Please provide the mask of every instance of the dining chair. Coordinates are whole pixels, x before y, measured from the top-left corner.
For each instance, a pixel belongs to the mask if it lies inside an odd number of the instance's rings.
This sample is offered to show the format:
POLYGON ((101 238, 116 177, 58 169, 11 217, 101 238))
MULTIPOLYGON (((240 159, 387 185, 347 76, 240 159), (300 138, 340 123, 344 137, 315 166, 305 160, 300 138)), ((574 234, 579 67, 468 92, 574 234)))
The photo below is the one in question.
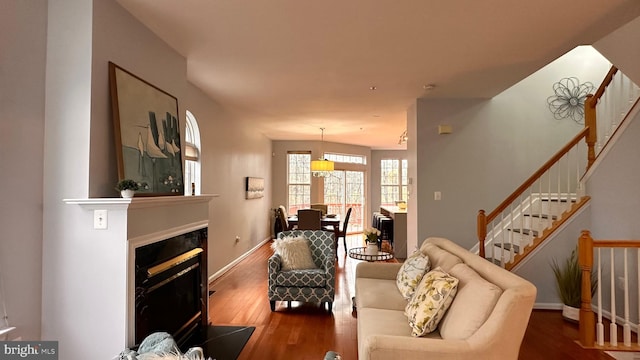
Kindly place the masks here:
POLYGON ((297 230, 322 230, 321 221, 322 216, 321 211, 313 209, 302 209, 297 211, 298 217, 298 221, 297 230))
POLYGON ((335 239, 336 255, 337 253, 338 241, 339 237, 342 237, 345 250, 345 254, 346 253, 348 252, 346 244, 346 239, 348 224, 351 212, 352 212, 352 208, 350 207, 347 211, 346 215, 344 220, 342 229, 336 229, 335 230, 333 226, 325 226, 323 229, 326 231, 334 231, 335 235, 335 239))
POLYGON ((316 209, 321 211, 322 212, 322 216, 324 216, 327 214, 328 210, 328 206, 327 204, 317 203, 315 204, 311 204, 311 209, 316 209))
POLYGON ((288 221, 288 218, 285 207, 281 205, 278 208, 278 218, 281 224, 281 228, 283 232, 284 231, 291 230, 290 225, 288 221))

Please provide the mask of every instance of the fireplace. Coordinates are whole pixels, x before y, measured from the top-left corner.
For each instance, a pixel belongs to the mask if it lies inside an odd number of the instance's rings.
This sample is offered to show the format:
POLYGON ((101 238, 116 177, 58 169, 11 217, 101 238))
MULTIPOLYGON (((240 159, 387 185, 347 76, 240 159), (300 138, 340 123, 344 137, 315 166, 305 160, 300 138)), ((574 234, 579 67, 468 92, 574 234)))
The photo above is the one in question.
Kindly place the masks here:
POLYGON ((57 266, 48 266, 55 271, 55 279, 77 279, 78 281, 61 280, 48 284, 47 323, 46 336, 54 338, 64 345, 61 349, 61 357, 70 360, 93 359, 110 359, 126 348, 135 348, 145 332, 165 327, 181 341, 188 341, 192 327, 206 329, 208 324, 207 303, 207 256, 210 201, 218 195, 135 197, 131 199, 113 198, 65 199, 71 218, 85 225, 73 227, 78 230, 55 248, 62 254, 72 254, 57 266), (169 293, 178 294, 183 292, 169 290, 173 287, 190 288, 194 293, 198 288, 202 293, 198 298, 201 308, 199 312, 193 295, 173 299, 171 310, 163 302, 147 304, 148 298, 163 297, 169 293), (184 275, 173 278, 176 282, 168 287, 153 287, 173 276, 160 270, 179 259, 174 258, 193 250, 198 252, 187 254, 179 272, 191 267, 184 275), (150 321, 136 329, 136 309, 144 309, 143 315, 150 321), (148 312, 169 315, 168 325, 155 323, 157 316, 147 316, 148 312), (97 210, 104 221, 104 228, 94 229, 97 210), (194 231, 197 241, 185 240, 194 231), (166 246, 174 242, 182 243, 184 246, 166 246), (138 273, 147 274, 144 278, 136 279, 138 273), (138 290, 140 284, 150 289, 138 290), (175 314, 177 308, 186 310, 175 314), (136 267, 136 257, 141 263, 136 267), (183 239, 168 241, 172 238, 183 239))
POLYGON ((207 229, 205 228, 139 247, 135 249, 135 344, 139 344, 145 337, 153 332, 162 331, 172 334, 179 346, 184 348, 207 324, 207 282, 206 261, 207 229))

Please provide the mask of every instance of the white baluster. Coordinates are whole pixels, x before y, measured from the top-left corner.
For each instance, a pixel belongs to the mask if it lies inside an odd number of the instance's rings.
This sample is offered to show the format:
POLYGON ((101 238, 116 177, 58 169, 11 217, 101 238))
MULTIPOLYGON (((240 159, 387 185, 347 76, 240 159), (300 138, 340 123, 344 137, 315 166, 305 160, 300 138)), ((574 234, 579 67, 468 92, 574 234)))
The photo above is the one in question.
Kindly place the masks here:
POLYGON ((571 198, 572 200, 571 181, 571 165, 570 167, 571 161, 570 163, 571 156, 570 158, 571 151, 569 151, 566 156, 567 160, 567 211, 571 211, 570 210, 572 206, 571 198))
POLYGON ((627 253, 628 249, 624 247, 624 315, 623 336, 623 340, 624 346, 631 347, 631 330, 629 320, 629 304, 628 281, 628 272, 627 253))
MULTIPOLYGON (((508 262, 512 261, 513 260, 512 255, 513 250, 514 236, 515 236, 514 231, 509 232, 511 233, 509 239, 509 244, 511 245, 509 251, 509 255, 508 253, 509 258, 508 262)), ((513 230, 514 228, 515 230, 516 223, 515 225, 513 202, 510 206, 510 222, 513 230)), ((521 237, 522 235, 522 229, 521 227, 520 231, 521 237)), ((504 249, 503 251, 503 256, 504 254, 504 249)))
POLYGON ((610 336, 610 342, 611 346, 617 346, 617 336, 616 313, 616 307, 615 284, 615 278, 614 255, 614 250, 612 247, 610 250, 610 267, 611 277, 610 282, 611 304, 611 313, 610 336))
MULTIPOLYGON (((597 286, 597 306, 598 304, 597 311, 598 319, 596 328, 597 330, 597 343, 600 347, 604 345, 604 326, 602 320, 602 290, 601 283, 602 285, 601 258, 601 249, 602 248, 598 247, 598 260, 597 277, 598 281, 597 286)), ((639 259, 640 257, 640 251, 639 253, 639 259)))
MULTIPOLYGON (((494 231, 491 238, 491 256, 492 262, 495 261, 496 257, 495 249, 496 247, 495 245, 498 239, 497 235, 495 232, 496 227, 495 226, 493 227, 494 231)), ((498 229, 500 232, 500 237, 502 237, 504 232, 503 223, 501 220, 499 223, 500 224, 498 229)))
MULTIPOLYGON (((535 220, 536 221, 534 217, 532 216, 533 214, 533 187, 536 185, 532 185, 529 189, 529 203, 528 207, 530 216, 529 215, 530 223, 533 224, 535 220)), ((538 224, 537 227, 538 229, 542 229, 541 222, 541 218, 543 217, 539 216, 537 220, 538 224)), ((520 254, 524 253, 524 246, 521 246, 520 250, 520 254)), ((528 244, 530 247, 533 243, 533 237, 532 239, 528 244)))

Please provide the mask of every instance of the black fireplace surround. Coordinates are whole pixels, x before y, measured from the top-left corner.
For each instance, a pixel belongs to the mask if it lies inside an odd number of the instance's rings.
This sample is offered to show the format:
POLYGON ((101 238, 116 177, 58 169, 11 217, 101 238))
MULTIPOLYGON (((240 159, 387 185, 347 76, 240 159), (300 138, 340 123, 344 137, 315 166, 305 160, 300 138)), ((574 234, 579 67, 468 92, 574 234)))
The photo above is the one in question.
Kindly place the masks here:
POLYGON ((171 334, 181 349, 193 342, 208 326, 207 301, 208 294, 207 283, 207 227, 144 246, 136 248, 135 253, 135 341, 136 346, 147 336, 153 332, 162 331, 171 334))

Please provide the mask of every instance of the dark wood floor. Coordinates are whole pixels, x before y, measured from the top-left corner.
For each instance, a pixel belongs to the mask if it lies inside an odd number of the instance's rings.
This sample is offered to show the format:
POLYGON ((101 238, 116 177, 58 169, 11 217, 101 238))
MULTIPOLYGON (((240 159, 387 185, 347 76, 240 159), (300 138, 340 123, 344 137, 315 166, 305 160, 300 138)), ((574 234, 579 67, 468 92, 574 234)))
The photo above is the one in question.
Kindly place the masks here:
MULTIPOLYGON (((336 297, 332 314, 315 304, 292 303, 291 309, 287 309, 285 303, 278 303, 276 311, 271 313, 267 296, 267 259, 271 254, 270 244, 266 244, 211 284, 210 289, 216 291, 210 298, 210 318, 214 325, 248 325, 257 327, 238 359, 275 359, 320 360, 328 350, 338 351, 347 360, 357 360, 357 314, 352 313, 351 298, 353 294, 355 265, 359 262, 345 255, 343 245, 339 245, 336 284, 336 297)), ((523 360, 544 359, 574 359, 578 360, 613 359, 601 351, 583 349, 573 341, 577 338, 577 325, 563 321, 559 311, 534 311, 522 344, 519 358, 523 360)), ((348 247, 357 246, 361 241, 361 236, 348 236, 348 247)))

